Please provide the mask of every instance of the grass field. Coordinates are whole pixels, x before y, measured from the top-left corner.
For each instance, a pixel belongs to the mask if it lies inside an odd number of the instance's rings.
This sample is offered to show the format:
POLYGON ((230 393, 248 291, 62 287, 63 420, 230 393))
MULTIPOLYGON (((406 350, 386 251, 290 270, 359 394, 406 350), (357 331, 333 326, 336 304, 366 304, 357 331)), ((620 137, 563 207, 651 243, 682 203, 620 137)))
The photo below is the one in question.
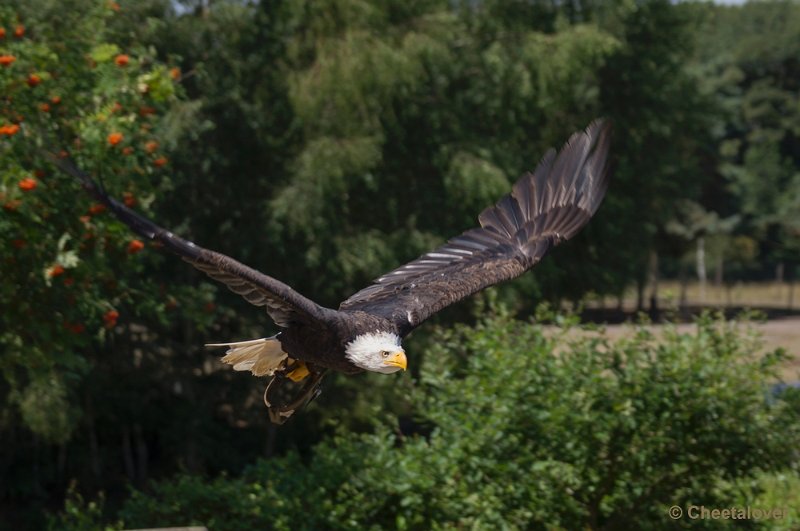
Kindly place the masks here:
MULTIPOLYGON (((780 379, 785 382, 795 382, 800 381, 800 316, 796 316, 771 320, 763 323, 759 323, 752 325, 757 329, 764 341, 764 351, 770 351, 780 347, 785 349, 792 357, 781 365, 780 379)), ((613 339, 631 333, 632 327, 628 325, 610 325, 606 327, 608 337, 613 339)), ((690 333, 695 326, 691 324, 678 324, 678 330, 684 333, 690 333)), ((661 325, 651 325, 657 331, 661 325)))
MULTIPOLYGON (((713 306, 727 306, 760 308, 764 307, 800 310, 800 289, 785 282, 765 282, 763 283, 737 283, 730 285, 715 286, 708 282, 704 291, 698 283, 691 283, 687 286, 686 298, 689 305, 698 306, 706 305, 713 306)), ((673 281, 661 283, 659 291, 659 302, 663 302, 664 306, 677 307, 680 297, 680 286, 678 282, 673 281)))
MULTIPOLYGON (((800 287, 778 282, 748 283, 739 283, 728 286, 716 286, 709 282, 703 290, 698 282, 686 285, 686 305, 693 308, 706 307, 711 309, 728 308, 747 308, 763 310, 776 310, 786 313, 792 312, 797 314, 773 319, 754 325, 764 340, 766 350, 772 350, 782 347, 793 357, 785 363, 781 371, 781 380, 788 382, 800 382, 800 287)), ((658 297, 659 307, 662 311, 679 310, 681 287, 677 281, 663 281, 659 284, 658 297)), ((607 325, 608 337, 615 338, 631 332, 631 327, 624 325, 607 325)), ((636 294, 634 289, 625 294, 623 301, 623 309, 627 312, 634 312, 636 308, 636 294)), ((597 299, 586 301, 586 307, 591 308, 605 307, 609 308, 617 306, 618 301, 607 298, 602 301, 597 299)), ((679 324, 679 330, 689 332, 694 326, 690 324, 679 324)), ((649 287, 645 290, 647 307, 651 291, 649 287)), ((659 324, 652 327, 658 330, 659 324)))
MULTIPOLYGON (((767 308, 800 311, 800 287, 784 282, 735 283, 730 285, 717 286, 710 282, 706 283, 704 290, 697 281, 686 285, 686 302, 687 306, 730 307, 767 308)), ((681 287, 679 281, 663 281, 659 283, 658 296, 659 307, 663 309, 677 309, 680 303, 681 287)), ((632 288, 624 296, 623 309, 631 311, 636 309, 636 292, 632 288)), ((617 305, 617 301, 607 298, 602 301, 598 299, 588 301, 587 306, 596 307, 603 305, 609 307, 617 305)), ((651 289, 649 285, 644 292, 649 304, 651 289)))

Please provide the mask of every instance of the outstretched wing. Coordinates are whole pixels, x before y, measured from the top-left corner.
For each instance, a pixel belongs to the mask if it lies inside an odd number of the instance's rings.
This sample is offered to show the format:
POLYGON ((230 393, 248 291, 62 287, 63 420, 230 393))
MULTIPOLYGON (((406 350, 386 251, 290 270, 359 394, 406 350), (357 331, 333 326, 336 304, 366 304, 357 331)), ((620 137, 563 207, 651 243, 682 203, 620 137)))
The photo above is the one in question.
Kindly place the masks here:
POLYGON ((165 247, 214 279, 223 283, 232 291, 244 297, 247 301, 256 306, 265 306, 269 315, 277 325, 285 327, 294 322, 319 325, 327 322, 327 317, 337 312, 318 305, 309 299, 301 295, 287 285, 247 266, 223 254, 206 249, 177 236, 140 215, 108 195, 92 178, 65 159, 53 158, 53 162, 64 171, 78 179, 86 190, 109 209, 114 215, 142 237, 161 242, 165 247))
POLYGON ((512 193, 504 197, 494 206, 488 207, 479 216, 480 228, 469 230, 435 250, 376 279, 372 285, 356 293, 341 304, 340 310, 360 310, 393 320, 404 335, 438 311, 484 288, 519 276, 540 261, 551 248, 576 234, 596 212, 605 194, 608 183, 608 151, 610 139, 610 126, 598 119, 583 132, 575 133, 557 155, 551 148, 534 172, 525 175, 513 186, 512 193))

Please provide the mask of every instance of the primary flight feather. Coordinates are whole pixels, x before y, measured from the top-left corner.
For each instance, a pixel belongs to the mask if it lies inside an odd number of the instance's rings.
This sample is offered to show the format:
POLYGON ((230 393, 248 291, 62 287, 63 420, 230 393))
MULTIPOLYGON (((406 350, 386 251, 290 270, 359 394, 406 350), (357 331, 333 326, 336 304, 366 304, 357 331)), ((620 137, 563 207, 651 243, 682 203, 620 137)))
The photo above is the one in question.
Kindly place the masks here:
POLYGON ((322 378, 329 369, 349 374, 367 371, 390 373, 406 368, 407 360, 400 342, 408 333, 438 311, 489 286, 518 277, 539 262, 551 248, 575 235, 590 219, 599 207, 608 186, 609 125, 598 119, 584 131, 575 133, 558 153, 550 149, 533 173, 523 175, 508 194, 478 215, 480 227, 468 230, 436 249, 384 275, 340 304, 338 310, 322 307, 285 284, 220 253, 208 250, 165 230, 109 196, 93 179, 64 159, 53 159, 62 169, 77 178, 85 189, 139 235, 156 241, 214 279, 221 282, 256 306, 264 306, 271 319, 283 330, 273 337, 210 345, 229 347, 222 361, 259 376, 272 376, 264 396, 273 422, 281 423, 317 394, 322 378), (287 379, 302 386, 296 397, 285 403, 276 403, 272 396, 287 379))

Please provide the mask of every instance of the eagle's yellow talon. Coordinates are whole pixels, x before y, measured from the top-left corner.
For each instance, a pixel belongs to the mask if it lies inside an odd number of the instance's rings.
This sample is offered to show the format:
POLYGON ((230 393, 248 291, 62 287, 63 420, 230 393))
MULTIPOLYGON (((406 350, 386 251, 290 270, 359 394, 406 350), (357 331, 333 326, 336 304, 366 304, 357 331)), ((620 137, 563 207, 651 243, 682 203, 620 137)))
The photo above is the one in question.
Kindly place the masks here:
POLYGON ((298 361, 295 367, 285 375, 290 379, 295 382, 299 382, 306 378, 310 373, 305 363, 306 362, 298 361))

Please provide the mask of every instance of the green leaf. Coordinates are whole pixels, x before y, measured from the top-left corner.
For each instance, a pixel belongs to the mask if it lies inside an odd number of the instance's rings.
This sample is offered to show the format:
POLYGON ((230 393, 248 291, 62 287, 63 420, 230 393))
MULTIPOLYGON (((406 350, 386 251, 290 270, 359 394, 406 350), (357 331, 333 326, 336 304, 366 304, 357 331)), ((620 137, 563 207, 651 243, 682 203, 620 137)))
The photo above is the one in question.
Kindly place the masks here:
POLYGON ((95 62, 100 63, 107 62, 111 60, 120 53, 120 49, 116 44, 108 43, 102 43, 92 48, 89 55, 95 62))

